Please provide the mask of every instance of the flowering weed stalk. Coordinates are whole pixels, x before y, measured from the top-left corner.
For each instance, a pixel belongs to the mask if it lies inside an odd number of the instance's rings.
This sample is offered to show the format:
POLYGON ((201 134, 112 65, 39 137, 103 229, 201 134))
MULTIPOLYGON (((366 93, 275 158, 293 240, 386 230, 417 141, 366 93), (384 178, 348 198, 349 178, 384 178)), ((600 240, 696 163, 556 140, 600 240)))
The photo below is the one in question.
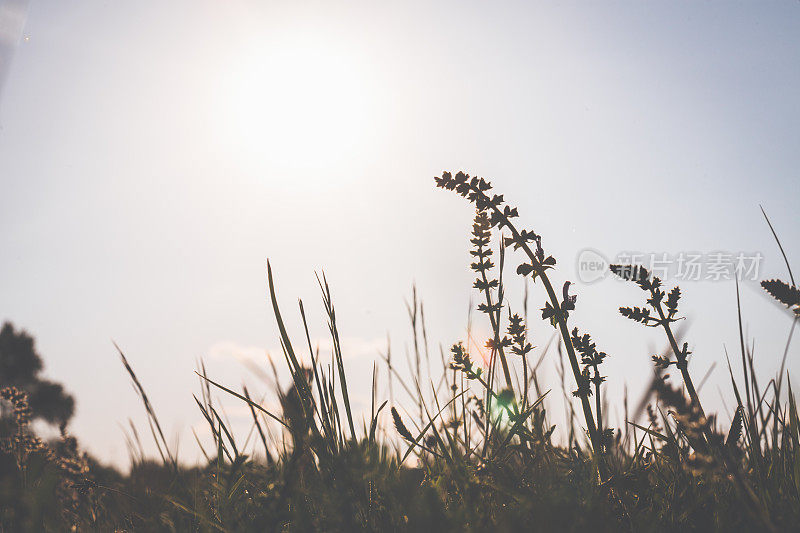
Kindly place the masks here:
POLYGON ((600 458, 603 448, 603 442, 588 398, 589 384, 587 375, 581 370, 575 348, 572 343, 568 322, 569 311, 574 309, 576 296, 569 296, 569 282, 565 282, 560 300, 547 274, 547 270, 551 269, 557 263, 553 257, 545 254, 541 244, 541 237, 533 231, 519 230, 510 220, 518 216, 518 211, 505 203, 502 195, 489 196, 492 186, 487 180, 458 172, 455 176, 448 172, 444 172, 441 177, 435 177, 436 186, 455 192, 473 203, 479 212, 486 213, 489 227, 507 228, 511 235, 503 240, 506 246, 513 245, 514 250, 521 249, 527 257, 527 262, 520 264, 517 269, 517 273, 523 276, 530 275, 533 281, 540 279, 548 297, 542 312, 543 319, 549 319, 552 325, 560 331, 562 340, 566 349, 577 387, 576 395, 580 398, 585 420, 591 443, 597 457, 602 477, 604 469, 600 458))

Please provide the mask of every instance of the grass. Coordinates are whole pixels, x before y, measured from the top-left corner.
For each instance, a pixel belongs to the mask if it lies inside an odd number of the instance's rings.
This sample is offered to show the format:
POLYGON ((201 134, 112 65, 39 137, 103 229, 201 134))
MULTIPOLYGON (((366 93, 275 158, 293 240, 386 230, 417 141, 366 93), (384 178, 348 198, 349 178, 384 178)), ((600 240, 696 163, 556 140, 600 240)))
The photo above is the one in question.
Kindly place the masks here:
POLYGON ((467 199, 476 209, 471 238, 475 289, 490 332, 486 344, 488 363, 478 364, 468 349, 471 338, 456 341, 438 360, 430 355, 422 305, 415 296, 407 306, 414 335, 410 380, 395 370, 390 351, 383 358, 391 391, 402 390, 411 399, 406 405, 377 395, 378 366, 374 366, 370 418, 358 422, 353 412, 331 290, 324 276, 318 279, 333 347, 330 364, 313 348, 303 302, 298 306, 306 337, 290 339, 278 304, 271 266, 267 267, 270 297, 285 361, 293 380, 287 391, 279 389, 280 411, 272 412, 246 388, 236 391, 199 369, 200 395, 194 399, 211 432, 213 447, 196 440, 206 460, 202 466, 186 467, 165 439, 156 412, 126 355, 118 353, 144 405, 159 458, 146 458, 138 431, 132 425, 128 436, 132 467, 128 476, 103 467, 78 450, 77 442, 64 431, 58 442, 44 443, 30 432, 25 393, 4 389, 3 452, 0 457, 0 522, 3 531, 42 530, 113 531, 556 531, 791 530, 800 520, 800 419, 785 364, 794 327, 800 313, 800 295, 789 268, 790 283, 766 279, 763 288, 788 308, 792 327, 780 369, 765 386, 756 379, 753 350, 745 344, 739 307, 740 353, 733 358, 745 377, 737 382, 730 358, 728 366, 735 401, 730 426, 721 427, 716 416, 705 412, 690 367, 690 353, 673 326, 680 318, 680 288, 670 287, 639 265, 611 265, 612 272, 630 282, 630 293, 644 295, 644 304, 620 308, 621 315, 666 337, 670 351, 652 357, 656 376, 645 399, 648 423, 636 424, 625 400, 626 423, 612 428, 603 399, 605 353, 569 319, 578 304, 568 281, 557 291, 548 275, 558 262, 544 251, 541 235, 516 226, 517 213, 484 179, 444 173, 435 184, 467 199), (514 271, 543 290, 541 317, 553 327, 553 337, 536 359, 528 336, 527 287, 522 315, 508 308, 504 282, 505 264, 515 252, 523 259, 514 271), (559 395, 542 384, 536 371, 548 351, 558 353, 566 419, 552 420, 546 405, 559 395), (252 416, 251 433, 243 440, 233 432, 212 391, 230 395, 247 405, 252 416), (554 438, 556 426, 563 425, 569 437, 562 443, 554 438), (670 366, 679 370, 679 379, 671 381, 665 377, 670 366), (392 433, 379 431, 391 419, 392 433))

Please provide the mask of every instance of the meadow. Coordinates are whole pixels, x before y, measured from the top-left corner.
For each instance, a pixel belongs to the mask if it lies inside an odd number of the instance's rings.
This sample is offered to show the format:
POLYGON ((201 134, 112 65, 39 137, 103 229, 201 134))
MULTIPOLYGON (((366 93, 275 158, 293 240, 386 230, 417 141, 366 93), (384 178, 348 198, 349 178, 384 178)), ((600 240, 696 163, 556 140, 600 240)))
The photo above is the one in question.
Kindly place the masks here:
MULTIPOLYGON (((757 380, 752 347, 746 342, 739 308, 739 347, 729 355, 732 412, 711 414, 702 405, 688 341, 683 340, 674 326, 682 317, 680 288, 658 278, 641 265, 610 265, 612 273, 628 282, 616 305, 633 328, 650 327, 655 340, 667 342, 665 353, 641 353, 654 364, 651 385, 642 405, 622 405, 625 422, 613 425, 604 393, 604 360, 613 356, 614 347, 600 347, 569 316, 580 304, 569 282, 556 287, 549 277, 559 262, 545 251, 542 236, 520 224, 521 214, 484 179, 446 172, 434 179, 437 187, 461 196, 476 208, 469 239, 477 311, 491 333, 484 340, 488 362, 470 351, 467 339, 454 339, 448 353, 431 355, 418 335, 423 335, 416 299, 409 307, 414 334, 411 377, 399 373, 388 356, 375 362, 374 373, 388 371, 392 384, 417 402, 393 405, 373 386, 370 418, 359 420, 352 408, 331 288, 323 275, 319 280, 333 351, 325 355, 313 346, 302 301, 299 309, 306 337, 289 338, 271 269, 267 267, 271 306, 292 382, 286 390, 278 389, 281 411, 269 410, 260 400, 263 391, 239 390, 198 369, 201 386, 194 400, 213 437, 213 448, 196 441, 206 460, 199 466, 185 466, 165 437, 157 413, 135 371, 136 362, 118 353, 148 416, 147 433, 130 430, 131 471, 126 475, 96 462, 62 426, 62 438, 46 442, 31 430, 31 409, 25 388, 8 386, 0 391, 3 407, 0 461, 0 531, 774 531, 795 530, 800 522, 800 421, 786 364, 790 343, 768 384, 757 380), (248 435, 236 435, 214 398, 219 394, 231 395, 247 406, 253 418, 248 435), (511 310, 505 291, 506 276, 525 276, 532 284, 532 313, 511 310), (543 383, 536 372, 547 350, 563 364, 562 383, 543 383), (528 338, 528 322, 540 320, 550 325, 558 340, 543 350, 533 348, 544 340, 528 338), (566 416, 555 420, 547 409, 549 402, 564 402, 566 416), (141 439, 153 439, 159 454, 149 458, 142 450, 141 439), (423 368, 441 364, 441 379, 435 382, 423 368), (377 430, 383 421, 391 421, 392 435, 377 430)), ((760 284, 782 307, 772 319, 791 324, 800 317, 800 294, 787 260, 788 281, 764 280, 760 284)))

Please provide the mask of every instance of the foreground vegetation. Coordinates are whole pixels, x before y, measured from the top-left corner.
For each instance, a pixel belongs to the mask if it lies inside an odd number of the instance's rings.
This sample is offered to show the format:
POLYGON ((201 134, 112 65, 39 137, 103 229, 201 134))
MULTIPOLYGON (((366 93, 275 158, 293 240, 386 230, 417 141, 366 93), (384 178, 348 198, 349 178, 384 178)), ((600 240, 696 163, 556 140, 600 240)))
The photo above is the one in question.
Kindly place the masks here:
MULTIPOLYGON (((638 265, 612 265, 611 270, 642 292, 644 304, 620 308, 621 315, 664 334, 669 352, 652 356, 656 374, 645 402, 648 423, 638 425, 636 412, 623 427, 611 427, 603 399, 605 353, 569 319, 577 304, 568 282, 556 289, 549 276, 557 261, 545 252, 540 235, 515 225, 518 213, 482 179, 446 173, 436 179, 437 186, 465 197, 476 209, 471 238, 476 292, 492 335, 486 341, 488 364, 478 364, 462 341, 453 344, 438 383, 423 381, 421 368, 432 361, 415 337, 412 381, 402 378, 387 355, 384 360, 394 383, 417 400, 415 405, 390 405, 373 395, 370 419, 360 425, 353 415, 331 294, 324 276, 320 283, 333 345, 332 363, 322 362, 309 337, 290 339, 278 306, 272 272, 267 266, 271 300, 292 382, 288 391, 279 391, 281 412, 269 412, 245 390, 231 390, 201 369, 201 393, 196 402, 213 435, 214 449, 203 449, 208 463, 191 469, 180 464, 165 439, 155 411, 127 358, 119 354, 144 405, 159 453, 158 461, 134 452, 131 472, 124 476, 91 460, 62 426, 62 439, 46 444, 30 431, 31 408, 24 387, 2 388, 3 409, 0 463, 0 523, 3 530, 274 531, 500 531, 533 530, 557 531, 790 530, 800 521, 800 425, 790 379, 784 372, 788 343, 781 367, 765 387, 755 377, 753 355, 741 337, 739 362, 745 379, 737 381, 729 361, 735 408, 726 428, 703 409, 690 367, 690 353, 675 331, 681 293, 638 265), (557 349, 565 368, 567 418, 552 421, 545 406, 558 392, 546 391, 539 380, 525 313, 511 312, 504 293, 504 265, 513 253, 523 257, 515 272, 544 290, 541 315, 558 333, 557 349), (213 401, 212 390, 233 395, 250 407, 253 438, 260 444, 262 460, 253 460, 250 442, 238 441, 213 401), (391 417, 396 433, 392 438, 381 437, 379 421, 391 417), (553 435, 559 423, 569 437, 561 443, 553 435), (283 438, 275 438, 269 427, 280 427, 283 438)), ((762 282, 763 287, 787 308, 790 323, 800 315, 800 293, 789 270, 791 284, 776 280, 762 282)), ((408 307, 416 337, 419 306, 415 301, 408 307)), ((140 449, 137 430, 132 430, 131 450, 140 449)))

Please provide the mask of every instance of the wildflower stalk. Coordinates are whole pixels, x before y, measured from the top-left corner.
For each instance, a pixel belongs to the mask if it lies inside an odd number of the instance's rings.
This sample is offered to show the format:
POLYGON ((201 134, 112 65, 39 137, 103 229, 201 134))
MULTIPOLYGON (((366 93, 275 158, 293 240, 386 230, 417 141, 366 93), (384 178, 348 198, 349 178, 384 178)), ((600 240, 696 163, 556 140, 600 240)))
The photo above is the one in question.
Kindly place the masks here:
POLYGON ((468 353, 462 343, 460 342, 452 346, 451 351, 453 355, 453 359, 450 364, 451 369, 457 371, 461 371, 467 380, 476 380, 485 388, 490 399, 495 399, 504 408, 508 411, 509 415, 514 415, 514 413, 506 400, 502 396, 497 394, 485 379, 484 381, 482 368, 475 366, 472 362, 468 353))
MULTIPOLYGON (((571 343, 567 319, 554 289, 545 271, 550 265, 545 265, 543 254, 534 254, 527 242, 536 238, 533 234, 526 232, 524 237, 511 222, 510 218, 518 216, 516 209, 506 206, 501 210, 503 199, 502 195, 496 195, 491 198, 484 192, 491 189, 491 185, 483 179, 472 177, 460 172, 454 177, 447 171, 440 177, 435 178, 439 187, 455 191, 475 204, 479 211, 491 210, 490 221, 494 224, 507 227, 511 233, 515 248, 521 248, 530 260, 530 267, 537 277, 541 279, 551 305, 554 311, 552 316, 560 332, 565 346, 576 383, 579 391, 585 391, 587 387, 586 380, 582 374, 574 348, 571 343)), ((588 395, 579 394, 587 428, 592 446, 598 458, 602 451, 602 439, 598 432, 588 395)), ((602 461, 598 460, 598 466, 601 476, 605 478, 605 469, 602 465, 602 461)))
MULTIPOLYGON (((510 231, 515 243, 518 243, 529 259, 536 275, 542 282, 552 306, 558 310, 561 306, 555 291, 543 267, 534 253, 522 237, 519 232, 499 208, 494 205, 490 204, 493 211, 503 219, 503 223, 510 231)), ((583 389, 585 379, 581 372, 575 351, 570 339, 569 330, 566 317, 560 312, 556 312, 555 316, 568 356, 578 390, 583 389)), ((593 449, 598 454, 602 453, 602 444, 588 397, 580 395, 585 420, 593 449)))
POLYGON ((688 344, 684 343, 683 349, 679 348, 671 327, 671 323, 677 321, 678 303, 681 295, 680 290, 677 286, 672 289, 668 296, 663 289, 661 281, 658 277, 650 277, 650 273, 643 267, 638 265, 610 265, 612 272, 623 279, 635 282, 643 290, 649 292, 650 296, 646 303, 656 312, 657 317, 651 316, 648 309, 635 307, 631 308, 621 307, 620 313, 630 319, 650 327, 656 327, 661 326, 664 330, 671 348, 677 361, 671 362, 659 357, 653 357, 656 364, 665 369, 673 363, 679 370, 693 406, 704 419, 705 415, 692 379, 688 371, 688 344), (663 304, 665 295, 667 311, 665 312, 663 304))
MULTIPOLYGON (((485 296, 485 306, 479 306, 479 310, 485 311, 489 318, 493 336, 490 347, 492 351, 492 361, 495 355, 499 356, 505 379, 508 388, 513 390, 513 385, 500 334, 500 314, 502 307, 502 288, 497 280, 489 280, 485 271, 493 266, 490 258, 492 251, 487 248, 490 238, 490 224, 485 212, 480 212, 476 215, 473 227, 473 237, 471 241, 477 249, 473 252, 477 259, 472 265, 472 269, 480 273, 480 279, 476 280, 475 285, 485 296), (498 303, 493 302, 491 288, 498 285, 498 303)), ((503 251, 501 248, 501 258, 500 271, 502 276, 503 251)), ((494 366, 490 365, 490 371, 494 366)))
POLYGON ((591 339, 590 335, 586 334, 580 335, 577 327, 572 329, 571 342, 576 351, 581 354, 581 361, 584 366, 583 375, 587 388, 583 393, 588 395, 592 392, 589 387, 589 383, 594 384, 596 401, 596 417, 598 434, 601 435, 603 445, 606 449, 612 434, 603 429, 602 403, 601 392, 601 384, 607 379, 600 374, 599 367, 607 356, 606 352, 600 352, 596 349, 596 345, 591 339))
POLYGON ((508 336, 503 339, 503 343, 510 345, 512 353, 521 357, 523 366, 523 390, 521 411, 525 411, 528 395, 528 388, 529 382, 528 375, 527 354, 534 348, 527 340, 527 330, 526 325, 518 314, 512 314, 510 308, 508 309, 509 323, 507 330, 508 336))
POLYGON ((686 344, 683 350, 679 349, 678 344, 672 331, 670 324, 671 320, 668 319, 664 312, 660 302, 657 302, 654 307, 659 316, 660 322, 667 336, 670 345, 676 358, 676 367, 680 370, 684 384, 694 407, 698 410, 700 415, 705 419, 705 414, 701 404, 692 379, 688 371, 688 363, 687 358, 688 352, 686 344))
MULTIPOLYGON (((677 286, 672 289, 668 295, 662 288, 661 280, 657 277, 651 277, 649 272, 643 267, 638 265, 609 265, 612 272, 623 279, 636 283, 641 289, 650 294, 647 303, 657 316, 651 316, 651 309, 636 307, 620 307, 620 313, 625 317, 649 327, 662 327, 677 361, 670 361, 668 357, 653 356, 653 360, 659 368, 666 369, 673 364, 680 370, 683 382, 690 399, 689 407, 697 421, 700 432, 691 444, 697 451, 713 454, 724 466, 735 482, 735 486, 742 498, 744 503, 762 523, 765 530, 773 531, 774 527, 763 505, 746 481, 740 464, 732 457, 729 449, 716 439, 700 402, 699 397, 688 370, 688 358, 689 352, 687 343, 680 349, 671 328, 671 323, 677 321, 678 304, 681 294, 677 286)), ((673 393, 672 404, 681 402, 673 393)), ((757 440, 758 436, 754 433, 753 440, 757 440)), ((754 466, 758 469, 758 461, 754 466)))

